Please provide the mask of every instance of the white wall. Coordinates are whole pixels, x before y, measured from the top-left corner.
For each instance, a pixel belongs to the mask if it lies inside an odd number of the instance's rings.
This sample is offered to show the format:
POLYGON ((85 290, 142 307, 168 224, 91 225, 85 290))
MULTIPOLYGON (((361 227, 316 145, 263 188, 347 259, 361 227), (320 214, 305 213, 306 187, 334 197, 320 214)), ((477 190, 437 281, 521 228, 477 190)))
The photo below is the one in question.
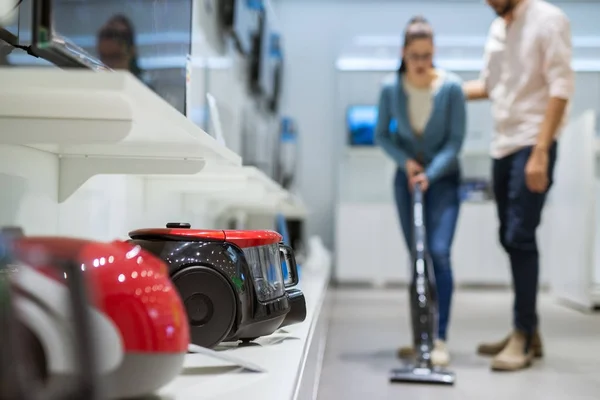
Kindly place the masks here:
MULTIPOLYGON (((307 226, 308 232, 322 234, 327 245, 333 245, 333 227, 336 184, 336 167, 340 163, 339 128, 344 122, 336 117, 336 73, 333 62, 357 35, 400 35, 408 19, 413 15, 422 14, 430 20, 438 35, 477 36, 484 37, 494 16, 490 9, 479 0, 447 1, 359 0, 277 0, 277 7, 286 44, 285 89, 283 105, 283 111, 297 118, 300 138, 300 191, 312 214, 307 226)), ((600 3, 587 1, 555 2, 571 17, 574 35, 600 35, 597 17, 600 13, 600 3)))

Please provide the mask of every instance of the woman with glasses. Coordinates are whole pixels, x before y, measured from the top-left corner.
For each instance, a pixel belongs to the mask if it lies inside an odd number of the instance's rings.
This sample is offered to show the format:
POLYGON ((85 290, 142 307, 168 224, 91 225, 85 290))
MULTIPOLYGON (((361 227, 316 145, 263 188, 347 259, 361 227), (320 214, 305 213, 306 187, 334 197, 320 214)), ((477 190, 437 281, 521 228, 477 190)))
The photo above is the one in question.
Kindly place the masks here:
MULTIPOLYGON (((425 222, 427 233, 428 249, 432 259, 437 287, 439 307, 439 328, 431 361, 437 366, 444 366, 451 362, 446 343, 453 288, 453 280, 451 264, 451 248, 458 217, 460 204, 459 190, 460 179, 459 155, 466 132, 466 106, 460 79, 455 74, 433 67, 434 38, 433 29, 423 17, 414 17, 406 28, 400 69, 394 79, 384 84, 380 97, 378 121, 376 128, 376 141, 397 164, 394 186, 395 199, 405 240, 410 249, 412 232, 411 191, 418 183, 425 192, 425 222)), ((415 352, 411 346, 399 350, 400 357, 409 357, 415 352)))

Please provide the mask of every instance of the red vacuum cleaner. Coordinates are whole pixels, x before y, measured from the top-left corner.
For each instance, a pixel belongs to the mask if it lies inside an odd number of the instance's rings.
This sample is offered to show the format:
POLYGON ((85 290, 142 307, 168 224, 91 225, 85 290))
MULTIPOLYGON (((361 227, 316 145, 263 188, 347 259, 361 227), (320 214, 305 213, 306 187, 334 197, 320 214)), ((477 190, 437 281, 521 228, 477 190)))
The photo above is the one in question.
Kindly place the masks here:
POLYGON ((96 366, 96 356, 92 334, 92 328, 87 309, 89 305, 89 296, 80 266, 73 262, 56 263, 57 272, 71 276, 67 283, 68 297, 73 325, 73 339, 70 350, 77 357, 73 360, 77 372, 68 383, 52 384, 42 381, 40 375, 35 372, 39 370, 34 355, 39 349, 32 345, 31 338, 23 329, 14 306, 14 288, 11 284, 11 276, 19 272, 12 254, 11 240, 0 234, 0 330, 2 337, 0 344, 0 398, 4 400, 64 400, 77 399, 100 400, 100 388, 96 366))
POLYGON ((12 275, 11 284, 16 293, 14 306, 24 334, 37 350, 35 354, 37 373, 43 381, 68 383, 79 372, 72 344, 77 333, 69 311, 69 288, 73 279, 81 274, 90 295, 90 304, 87 308, 97 358, 96 363, 103 393, 108 398, 131 398, 151 394, 174 379, 182 369, 189 342, 189 329, 183 304, 169 277, 167 268, 163 262, 137 246, 124 242, 102 243, 62 237, 29 237, 12 230, 12 240, 17 273, 12 275), (75 276, 55 266, 65 264, 76 265, 79 271, 75 276))

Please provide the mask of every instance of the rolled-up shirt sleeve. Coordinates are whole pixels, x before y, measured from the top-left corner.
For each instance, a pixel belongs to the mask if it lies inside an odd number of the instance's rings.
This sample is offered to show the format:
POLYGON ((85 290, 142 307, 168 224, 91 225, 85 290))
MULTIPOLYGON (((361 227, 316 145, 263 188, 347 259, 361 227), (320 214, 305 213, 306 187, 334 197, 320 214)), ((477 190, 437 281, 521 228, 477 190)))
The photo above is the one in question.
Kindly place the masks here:
POLYGON ((505 28, 503 21, 498 17, 490 26, 484 50, 483 61, 483 65, 478 79, 483 83, 487 93, 491 95, 492 91, 500 79, 502 72, 502 58, 504 45, 499 38, 502 34, 505 28))
POLYGON ((488 36, 484 50, 483 63, 482 68, 479 75, 479 81, 482 82, 487 92, 489 93, 490 87, 489 81, 490 77, 490 70, 491 50, 490 52, 491 44, 491 40, 492 42, 491 36, 488 36))
POLYGON ((570 23, 566 16, 560 15, 546 21, 545 28, 542 35, 543 67, 543 72, 549 87, 549 91, 550 97, 560 98, 566 100, 570 99, 574 91, 574 74, 571 63, 572 61, 572 43, 570 23))

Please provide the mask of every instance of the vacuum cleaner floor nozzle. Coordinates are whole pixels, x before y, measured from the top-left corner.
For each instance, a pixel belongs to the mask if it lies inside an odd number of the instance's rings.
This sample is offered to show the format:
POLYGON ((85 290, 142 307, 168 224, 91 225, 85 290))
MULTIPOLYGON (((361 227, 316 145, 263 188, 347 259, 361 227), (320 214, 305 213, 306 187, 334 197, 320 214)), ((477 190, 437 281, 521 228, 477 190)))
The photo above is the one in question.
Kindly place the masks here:
POLYGON ((443 369, 434 368, 434 369, 410 366, 391 370, 390 383, 416 383, 429 384, 452 385, 455 383, 455 373, 447 371, 443 369))

